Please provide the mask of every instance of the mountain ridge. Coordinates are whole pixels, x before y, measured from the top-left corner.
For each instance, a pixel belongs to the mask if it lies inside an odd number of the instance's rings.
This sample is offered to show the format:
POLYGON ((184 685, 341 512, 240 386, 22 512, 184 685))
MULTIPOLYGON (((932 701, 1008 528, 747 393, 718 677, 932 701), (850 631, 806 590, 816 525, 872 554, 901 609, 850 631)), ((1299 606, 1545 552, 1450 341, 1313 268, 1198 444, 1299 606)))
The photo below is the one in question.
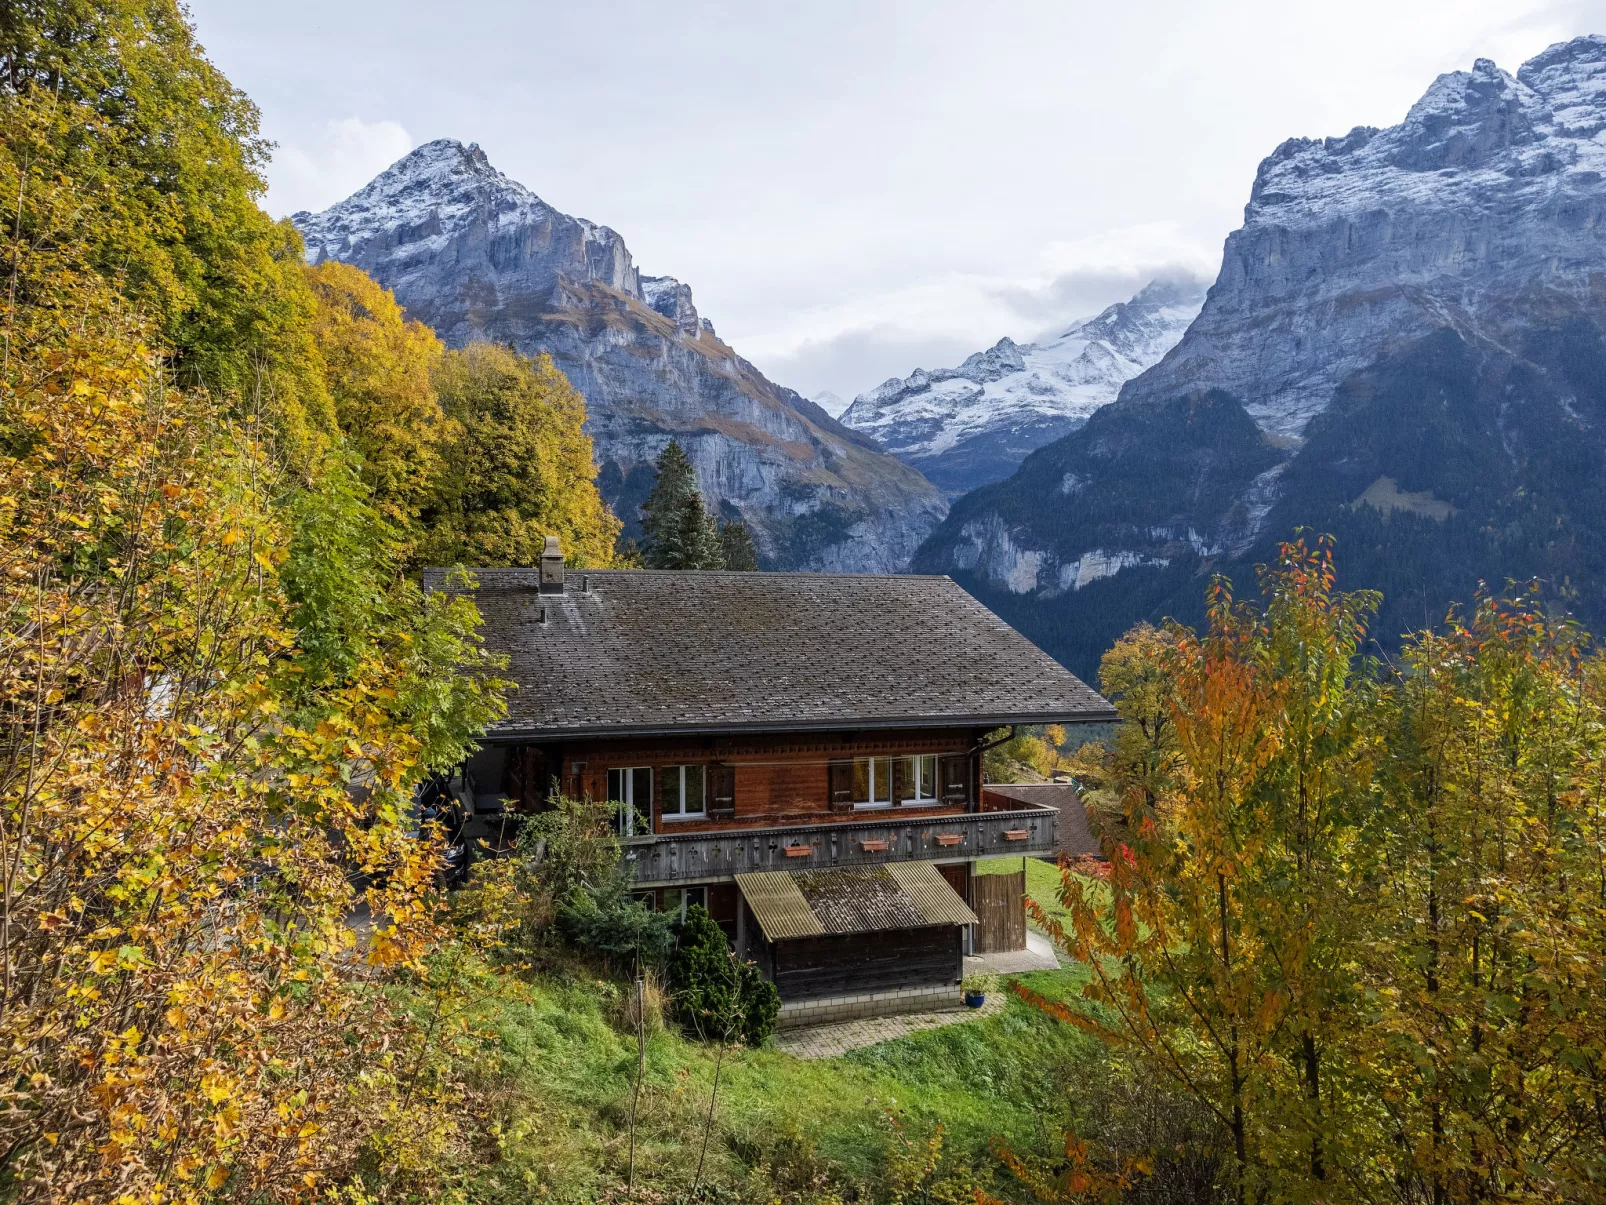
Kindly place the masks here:
POLYGON ((480 147, 444 138, 418 147, 345 200, 318 214, 293 214, 309 263, 334 258, 357 264, 393 292, 410 316, 430 325, 452 347, 480 338, 508 343, 524 354, 548 353, 586 399, 603 494, 632 532, 651 482, 655 458, 672 437, 682 443, 697 470, 700 487, 720 514, 748 522, 764 564, 770 567, 899 571, 947 509, 939 494, 925 479, 797 393, 773 383, 721 339, 697 310, 690 288, 673 276, 642 276, 621 236, 609 227, 564 214, 493 167, 480 147))
POLYGON ((1538 578, 1594 629, 1606 614, 1606 412, 1606 184, 1606 37, 1591 36, 1550 47, 1511 76, 1487 60, 1437 78, 1398 126, 1281 143, 1259 166, 1242 226, 1228 237, 1221 272, 1184 338, 1079 430, 1031 454, 1013 477, 963 497, 914 560, 921 571, 950 572, 1078 672, 1091 672, 1102 649, 1132 622, 1174 616, 1195 621, 1210 573, 1252 590, 1255 568, 1298 528, 1335 533, 1344 586, 1379 586, 1386 594, 1376 630, 1382 647, 1472 598, 1479 585, 1538 578))
POLYGON ((1193 281, 1157 279, 1131 298, 1070 326, 1053 341, 1019 344, 1007 337, 951 369, 917 370, 906 378, 893 378, 857 397, 841 416, 844 424, 874 436, 892 453, 921 472, 952 498, 1009 475, 1031 451, 1076 429, 1098 408, 1114 400, 1123 383, 1160 359, 1180 337, 1204 301, 1203 285, 1193 281))

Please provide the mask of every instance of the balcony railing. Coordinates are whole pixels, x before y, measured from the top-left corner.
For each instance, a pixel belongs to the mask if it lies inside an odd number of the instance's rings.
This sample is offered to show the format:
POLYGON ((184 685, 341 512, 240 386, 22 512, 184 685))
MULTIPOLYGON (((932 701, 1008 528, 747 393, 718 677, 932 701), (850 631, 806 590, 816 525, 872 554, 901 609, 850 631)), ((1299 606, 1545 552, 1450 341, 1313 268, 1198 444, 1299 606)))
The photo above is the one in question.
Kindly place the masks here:
POLYGON ((876 818, 833 823, 681 834, 661 833, 624 839, 625 855, 639 885, 654 886, 714 880, 745 872, 867 866, 910 860, 957 860, 997 856, 1047 853, 1057 849, 1057 809, 1023 804, 1010 810, 925 817, 880 814, 876 818))

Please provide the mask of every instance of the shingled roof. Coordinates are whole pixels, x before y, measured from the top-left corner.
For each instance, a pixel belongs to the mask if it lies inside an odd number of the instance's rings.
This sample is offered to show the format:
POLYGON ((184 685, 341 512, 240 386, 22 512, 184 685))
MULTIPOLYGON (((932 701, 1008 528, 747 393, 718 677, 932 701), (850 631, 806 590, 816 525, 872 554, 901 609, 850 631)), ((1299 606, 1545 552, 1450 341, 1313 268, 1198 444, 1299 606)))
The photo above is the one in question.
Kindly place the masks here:
MULTIPOLYGON (((508 657, 508 674, 518 686, 492 736, 514 738, 1005 724, 1109 720, 1114 714, 1108 703, 947 577, 778 573, 569 570, 565 592, 541 594, 535 569, 481 569, 474 572, 486 646, 508 657)), ((429 570, 425 587, 443 588, 445 571, 429 570)))

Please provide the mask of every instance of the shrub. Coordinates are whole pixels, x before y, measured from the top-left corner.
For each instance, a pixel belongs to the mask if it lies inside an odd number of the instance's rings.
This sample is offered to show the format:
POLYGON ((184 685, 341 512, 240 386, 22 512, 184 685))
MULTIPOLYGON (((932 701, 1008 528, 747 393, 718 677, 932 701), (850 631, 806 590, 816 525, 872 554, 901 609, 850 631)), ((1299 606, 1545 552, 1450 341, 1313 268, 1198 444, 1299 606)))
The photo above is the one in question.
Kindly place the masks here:
POLYGON ((762 979, 753 963, 739 962, 729 947, 724 933, 701 906, 690 907, 669 966, 669 985, 673 994, 675 1018, 687 1031, 706 1041, 729 1041, 739 1039, 751 1045, 759 1045, 773 1032, 781 1003, 774 985, 762 979))
POLYGON ((596 951, 617 962, 638 956, 642 965, 659 966, 674 948, 675 940, 669 916, 649 908, 631 896, 629 873, 617 868, 607 880, 596 886, 576 884, 557 906, 555 917, 558 933, 571 945, 596 951))

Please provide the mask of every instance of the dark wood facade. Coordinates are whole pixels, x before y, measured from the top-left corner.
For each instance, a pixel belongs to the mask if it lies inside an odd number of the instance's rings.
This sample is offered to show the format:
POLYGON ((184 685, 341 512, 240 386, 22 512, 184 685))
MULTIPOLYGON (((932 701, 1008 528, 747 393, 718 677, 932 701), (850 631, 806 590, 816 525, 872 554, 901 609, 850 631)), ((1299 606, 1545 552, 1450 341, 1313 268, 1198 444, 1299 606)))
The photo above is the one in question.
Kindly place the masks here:
POLYGON ((761 938, 749 942, 746 953, 777 986, 783 1000, 791 1002, 927 987, 957 986, 963 970, 962 930, 955 926, 930 926, 921 928, 813 937, 770 943, 761 938))
MULTIPOLYGON (((980 768, 988 733, 1013 724, 1102 722, 1114 717, 1108 704, 946 577, 600 570, 568 575, 552 539, 539 569, 478 569, 474 589, 489 649, 505 656, 519 689, 482 747, 445 787, 462 815, 460 849, 505 849, 514 814, 544 811, 553 796, 613 801, 622 846, 639 894, 664 910, 704 905, 742 951, 762 964, 787 1001, 954 985, 975 915, 970 907, 976 858, 1046 852, 1055 848, 1057 811, 987 795, 980 768)), ((445 571, 429 571, 429 589, 457 589, 445 571)))

